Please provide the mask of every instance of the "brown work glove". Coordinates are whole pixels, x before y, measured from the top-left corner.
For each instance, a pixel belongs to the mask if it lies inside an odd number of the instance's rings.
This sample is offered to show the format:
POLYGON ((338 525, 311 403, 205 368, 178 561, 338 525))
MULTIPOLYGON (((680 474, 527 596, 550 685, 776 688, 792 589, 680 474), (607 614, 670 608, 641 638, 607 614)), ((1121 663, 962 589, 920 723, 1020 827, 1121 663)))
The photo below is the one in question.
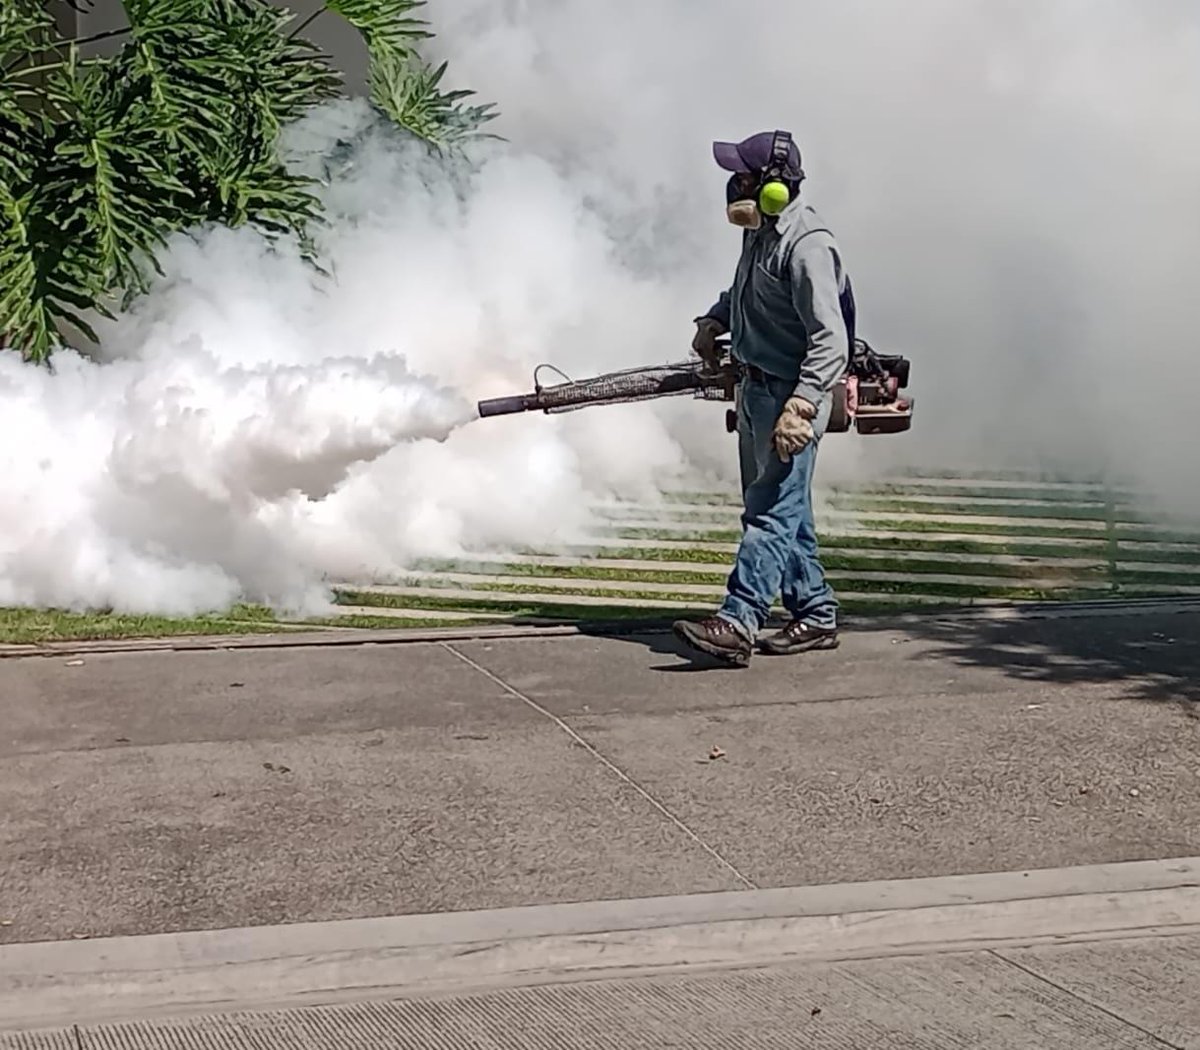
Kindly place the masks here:
POLYGON ((722 323, 711 317, 703 317, 696 320, 697 329, 691 346, 709 370, 714 370, 719 363, 720 352, 716 344, 717 337, 725 333, 726 329, 722 323))
POLYGON ((774 428, 773 441, 777 453, 783 462, 789 462, 792 455, 799 453, 814 439, 815 435, 811 421, 816 418, 817 411, 815 406, 802 397, 792 397, 786 402, 774 428))

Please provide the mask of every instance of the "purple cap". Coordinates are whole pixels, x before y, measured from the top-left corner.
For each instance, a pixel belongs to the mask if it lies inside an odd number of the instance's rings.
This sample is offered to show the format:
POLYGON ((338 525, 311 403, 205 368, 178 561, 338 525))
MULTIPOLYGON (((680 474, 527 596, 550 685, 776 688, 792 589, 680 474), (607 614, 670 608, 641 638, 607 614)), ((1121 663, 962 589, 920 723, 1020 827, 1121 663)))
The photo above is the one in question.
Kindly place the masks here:
MULTIPOLYGON (((767 168, 771 164, 774 132, 759 132, 737 143, 727 142, 714 142, 712 147, 715 160, 720 167, 728 171, 739 173, 757 172, 767 168)), ((798 147, 792 141, 788 153, 787 175, 798 178, 803 176, 801 158, 798 147)))

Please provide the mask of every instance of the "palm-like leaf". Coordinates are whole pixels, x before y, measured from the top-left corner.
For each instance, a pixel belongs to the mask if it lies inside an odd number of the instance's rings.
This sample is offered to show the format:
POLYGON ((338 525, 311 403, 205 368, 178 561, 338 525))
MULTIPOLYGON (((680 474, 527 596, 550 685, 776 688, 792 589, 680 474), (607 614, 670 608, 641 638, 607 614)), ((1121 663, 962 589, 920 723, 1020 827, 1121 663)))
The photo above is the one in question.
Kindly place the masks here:
POLYGON ((372 101, 394 122, 438 150, 473 136, 479 127, 494 117, 491 105, 465 106, 462 101, 475 93, 464 90, 442 92, 440 85, 447 68, 445 63, 435 69, 428 66, 417 53, 418 43, 430 36, 426 23, 412 13, 425 5, 425 0, 326 0, 326 8, 339 14, 358 29, 366 44, 370 57, 369 81, 372 101))
POLYGON ((27 355, 39 356, 52 339, 57 304, 40 293, 44 282, 36 229, 39 214, 37 177, 44 168, 49 148, 46 122, 37 111, 40 100, 35 86, 30 81, 30 70, 48 39, 53 24, 41 6, 28 0, 14 0, 0 9, 0 346, 14 348, 27 355))
POLYGON ((33 158, 29 154, 31 149, 36 150, 36 140, 29 137, 37 133, 35 116, 36 88, 28 82, 28 73, 32 58, 38 53, 51 26, 49 15, 31 0, 3 0, 0 9, 0 179, 17 180, 28 171, 33 158))
POLYGON ((370 80, 372 101, 394 122, 435 148, 441 148, 455 144, 475 135, 480 126, 495 117, 491 104, 471 106, 462 105, 462 100, 472 96, 473 92, 462 90, 442 92, 440 83, 447 69, 445 62, 435 69, 423 64, 414 64, 384 52, 372 61, 370 80))
POLYGON ((326 0, 326 9, 339 15, 356 28, 363 37, 373 56, 378 52, 386 51, 408 57, 415 57, 417 44, 430 36, 426 22, 413 16, 413 12, 424 5, 424 0, 326 0))
POLYGON ((37 269, 27 227, 28 198, 18 199, 13 195, 11 182, 0 178, 0 318, 4 318, 4 326, 0 333, 0 348, 12 347, 27 353, 29 347, 44 347, 49 340, 54 317, 46 310, 47 304, 37 296, 37 269))
POLYGON ((154 265, 153 250, 165 243, 165 233, 178 215, 178 196, 187 190, 174 176, 162 151, 163 129, 153 120, 139 119, 129 85, 119 89, 101 66, 77 72, 77 56, 73 48, 66 64, 50 78, 45 97, 74 114, 73 122, 59 129, 41 186, 59 236, 50 233, 54 251, 67 256, 90 254, 102 284, 146 289, 145 264, 154 265))
MULTIPOLYGON (((288 171, 279 154, 281 128, 338 91, 340 79, 314 45, 286 29, 293 16, 264 0, 123 0, 129 24, 116 57, 81 60, 76 46, 55 39, 53 24, 39 0, 0 0, 0 329, 0 343, 42 361, 58 342, 57 323, 65 320, 95 339, 84 318, 89 310, 108 315, 104 304, 114 292, 142 293, 159 267, 155 257, 170 235, 213 224, 252 225, 269 239, 293 235, 310 261, 317 263, 309 228, 323 214, 311 180, 288 171)), ((435 148, 459 140, 492 117, 488 106, 464 106, 468 92, 442 92, 444 70, 425 67, 415 48, 430 33, 414 13, 421 0, 327 0, 326 9, 344 17, 361 32, 370 50, 372 97, 379 110, 435 148)), ((67 0, 74 6, 87 6, 90 0, 67 0)))

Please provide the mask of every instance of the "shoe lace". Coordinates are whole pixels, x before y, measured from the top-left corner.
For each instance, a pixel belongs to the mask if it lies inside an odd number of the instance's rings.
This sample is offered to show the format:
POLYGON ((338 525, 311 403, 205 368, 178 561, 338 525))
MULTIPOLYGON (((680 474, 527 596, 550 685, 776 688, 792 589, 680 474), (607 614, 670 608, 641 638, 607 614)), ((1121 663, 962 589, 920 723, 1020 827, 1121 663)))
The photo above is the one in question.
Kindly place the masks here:
POLYGON ((708 632, 714 635, 721 636, 731 636, 740 639, 740 634, 733 624, 721 617, 713 616, 702 621, 701 626, 708 632))

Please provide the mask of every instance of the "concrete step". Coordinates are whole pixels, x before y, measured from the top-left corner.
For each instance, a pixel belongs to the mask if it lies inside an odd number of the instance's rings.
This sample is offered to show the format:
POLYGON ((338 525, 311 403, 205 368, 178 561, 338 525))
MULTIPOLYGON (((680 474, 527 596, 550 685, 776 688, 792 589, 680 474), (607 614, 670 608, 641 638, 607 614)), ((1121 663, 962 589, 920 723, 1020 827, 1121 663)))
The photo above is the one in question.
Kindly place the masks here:
MULTIPOLYGON (((876 560, 940 563, 950 566, 962 564, 981 564, 1022 568, 1044 567, 1064 571, 1107 570, 1107 561, 1095 558, 1036 558, 1023 556, 947 553, 879 549, 856 549, 844 551, 826 546, 826 552, 833 551, 868 562, 876 560)), ((497 556, 469 555, 454 559, 458 565, 498 566, 503 564, 545 566, 555 568, 591 568, 618 571, 705 572, 721 574, 728 570, 724 563, 702 563, 683 561, 666 561, 563 555, 522 555, 497 556)), ((715 544, 712 549, 733 553, 737 549, 735 544, 715 544)), ((1200 571, 1200 566, 1173 567, 1171 571, 1200 571)), ((1135 568, 1142 563, 1131 563, 1135 568)))
POLYGON ((916 487, 963 488, 975 491, 989 491, 1004 492, 1016 490, 1061 491, 1088 497, 1122 497, 1132 499, 1138 497, 1138 490, 1131 485, 1114 482, 1111 486, 1097 481, 1055 480, 1035 476, 969 475, 943 474, 931 475, 909 472, 890 475, 886 478, 874 479, 858 484, 836 484, 828 486, 835 491, 857 492, 861 490, 874 491, 886 487, 905 489, 916 487))
MULTIPOLYGON (((402 585, 380 585, 347 587, 357 595, 375 595, 393 598, 422 598, 446 601, 472 601, 518 605, 547 605, 649 608, 674 608, 687 609, 695 607, 694 603, 615 596, 611 598, 571 594, 554 590, 552 583, 539 580, 537 584, 545 589, 516 592, 502 592, 455 587, 451 584, 406 586, 402 585)), ((353 606, 361 611, 364 606, 353 606)))
POLYGON ((0 1047, 4 1050, 142 1050, 175 1047, 197 1050, 281 1050, 285 1048, 456 1050, 545 1050, 678 1047, 742 1050, 970 1047, 974 1050, 1040 1050, 1051 1042, 1060 1050, 1194 1046, 1200 1031, 1200 998, 1185 992, 1200 981, 1200 865, 1193 857, 1173 860, 761 890, 337 921, 0 947, 0 1047))
MULTIPOLYGON (((409 587, 426 587, 441 584, 449 588, 479 586, 484 584, 518 586, 533 591, 544 588, 567 590, 599 590, 619 592, 670 593, 711 596, 724 592, 724 586, 716 583, 708 584, 661 582, 650 582, 511 574, 454 572, 409 573, 409 582, 391 586, 391 593, 405 593, 409 587)), ((1064 577, 1023 579, 1019 578, 926 573, 916 574, 868 571, 841 572, 830 570, 825 575, 837 587, 859 583, 911 583, 929 586, 973 586, 982 588, 1051 590, 1068 588, 1074 590, 1109 590, 1111 585, 1105 580, 1076 580, 1064 577)), ((380 588, 373 587, 356 589, 388 593, 380 588)))
MULTIPOLYGON (((951 527, 966 525, 1000 528, 1022 528, 1032 534, 1040 531, 1069 529, 1084 534, 1103 534, 1107 528, 1105 520, 1038 517, 1012 517, 971 513, 955 514, 932 514, 902 511, 855 513, 817 513, 818 526, 825 531, 833 531, 841 527, 846 531, 856 530, 857 524, 864 521, 879 522, 914 522, 951 527)), ((596 515, 613 527, 684 530, 740 528, 740 519, 736 512, 687 516, 676 512, 669 516, 656 516, 643 510, 637 513, 596 515)), ((1140 526, 1131 524, 1121 526, 1127 530, 1154 531, 1154 526, 1140 526)))
MULTIPOLYGON (((675 610, 692 610, 711 607, 714 598, 723 593, 719 588, 708 588, 708 593, 697 593, 695 602, 625 596, 617 593, 612 596, 578 595, 546 585, 544 589, 525 591, 497 591, 472 589, 468 587, 438 586, 373 585, 348 587, 356 596, 365 597, 373 595, 390 599, 432 599, 447 602, 484 602, 517 608, 521 606, 631 608, 675 610)), ((991 599, 965 599, 934 594, 899 594, 838 589, 838 599, 844 602, 914 605, 977 604, 991 599)), ((376 606, 359 605, 340 607, 355 610, 358 615, 375 615, 376 606)), ((668 590, 680 594, 691 593, 673 587, 668 590)), ((488 610, 502 617, 508 615, 498 610, 488 610)), ((538 580, 536 584, 540 589, 548 581, 538 580)), ((460 607, 457 611, 468 613, 467 609, 460 607)))
MULTIPOLYGON (((1094 554, 1099 561, 1106 549, 1102 538, 1095 542, 1053 537, 1011 540, 1000 537, 991 537, 974 534, 951 533, 926 535, 917 533, 864 531, 842 534, 846 537, 885 541, 890 539, 896 543, 895 553, 903 552, 905 540, 922 539, 933 541, 982 543, 1000 547, 1013 542, 1031 543, 1041 547, 1061 548, 1067 557, 1082 552, 1094 554)), ((604 537, 586 545, 569 545, 565 550, 583 553, 608 549, 649 550, 692 550, 725 553, 737 550, 737 543, 706 540, 604 537)), ((822 540, 822 549, 844 551, 850 554, 856 553, 862 548, 839 546, 837 535, 827 535, 822 540)), ((941 558, 941 552, 911 551, 914 557, 941 558)), ((966 556, 989 560, 995 556, 990 553, 966 556)))
POLYGON ((356 616, 402 620, 403 619, 460 622, 479 620, 494 620, 501 621, 509 618, 508 614, 503 613, 438 610, 423 608, 409 608, 389 606, 357 606, 347 605, 337 607, 335 615, 346 617, 356 616))

